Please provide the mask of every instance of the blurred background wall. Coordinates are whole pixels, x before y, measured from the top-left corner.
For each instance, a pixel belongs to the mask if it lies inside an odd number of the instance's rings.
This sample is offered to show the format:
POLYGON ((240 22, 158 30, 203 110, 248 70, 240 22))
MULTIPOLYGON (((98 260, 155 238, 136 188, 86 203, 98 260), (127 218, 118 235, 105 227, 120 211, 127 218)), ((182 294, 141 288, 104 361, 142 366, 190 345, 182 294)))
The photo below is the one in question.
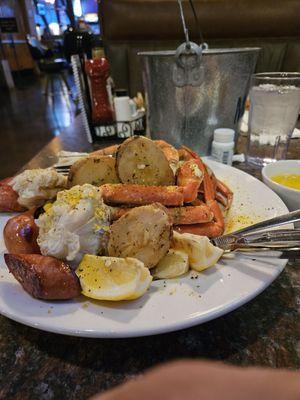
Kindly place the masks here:
MULTIPOLYGON (((242 47, 257 46, 262 48, 257 65, 257 72, 282 71, 300 71, 300 0, 194 0, 201 28, 205 41, 212 47, 242 47)), ((139 50, 167 50, 175 49, 184 38, 183 32, 179 17, 179 10, 177 0, 102 0, 100 7, 101 27, 107 54, 111 64, 113 77, 118 87, 127 87, 132 95, 142 88, 142 84, 139 61, 137 54, 139 50)), ((188 0, 185 0, 184 6, 187 22, 192 40, 199 42, 198 30, 189 5, 188 0)))

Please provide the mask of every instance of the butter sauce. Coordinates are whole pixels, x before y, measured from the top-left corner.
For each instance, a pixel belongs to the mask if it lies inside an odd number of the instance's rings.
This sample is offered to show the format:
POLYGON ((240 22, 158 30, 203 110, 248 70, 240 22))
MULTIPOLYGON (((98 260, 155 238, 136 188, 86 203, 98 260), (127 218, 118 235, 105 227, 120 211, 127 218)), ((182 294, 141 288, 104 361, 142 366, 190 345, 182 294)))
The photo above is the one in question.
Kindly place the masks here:
POLYGON ((276 175, 271 177, 271 180, 282 185, 293 189, 300 190, 300 174, 283 174, 279 175, 276 175))

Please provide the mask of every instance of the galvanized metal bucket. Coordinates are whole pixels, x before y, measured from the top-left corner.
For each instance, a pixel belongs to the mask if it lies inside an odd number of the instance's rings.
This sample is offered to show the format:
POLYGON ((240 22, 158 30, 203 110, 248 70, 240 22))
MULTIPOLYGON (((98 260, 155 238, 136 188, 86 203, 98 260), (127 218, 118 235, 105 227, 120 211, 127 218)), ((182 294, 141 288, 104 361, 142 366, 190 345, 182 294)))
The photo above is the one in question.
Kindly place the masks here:
POLYGON ((202 155, 209 155, 214 129, 220 127, 232 128, 237 130, 239 121, 243 113, 251 75, 254 71, 260 48, 205 49, 190 42, 182 44, 176 51, 140 52, 143 68, 143 78, 146 95, 148 130, 152 139, 164 139, 176 146, 184 144, 192 148, 202 155))

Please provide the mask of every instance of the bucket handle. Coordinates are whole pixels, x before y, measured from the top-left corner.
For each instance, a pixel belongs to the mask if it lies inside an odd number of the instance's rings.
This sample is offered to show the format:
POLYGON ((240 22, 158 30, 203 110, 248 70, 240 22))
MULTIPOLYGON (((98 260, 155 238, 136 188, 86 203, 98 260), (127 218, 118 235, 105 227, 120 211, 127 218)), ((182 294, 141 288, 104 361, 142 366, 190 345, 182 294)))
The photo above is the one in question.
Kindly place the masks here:
MULTIPOLYGON (((201 43, 200 46, 193 42, 190 42, 189 38, 189 34, 184 15, 182 4, 182 0, 178 0, 179 7, 182 24, 185 37, 185 42, 180 45, 177 49, 175 53, 175 63, 173 71, 173 79, 174 83, 177 87, 181 87, 189 85, 194 86, 198 86, 202 83, 204 78, 202 69, 200 65, 201 61, 202 55, 203 50, 208 48, 208 45, 205 43, 201 43)), ((195 16, 196 16, 194 8, 192 7, 195 16)))
POLYGON ((190 48, 189 34, 188 30, 186 26, 186 23, 183 11, 182 0, 178 0, 179 7, 180 11, 180 15, 182 24, 185 37, 186 47, 187 50, 191 49, 190 48))
POLYGON ((208 49, 209 46, 208 45, 204 40, 202 32, 200 26, 199 20, 197 15, 196 10, 194 6, 193 0, 189 0, 190 5, 193 13, 196 25, 198 29, 198 33, 200 40, 200 44, 201 44, 203 48, 208 49))
MULTIPOLYGON (((188 28, 187 28, 182 4, 182 0, 177 0, 178 2, 180 13, 181 20, 185 37, 186 49, 190 49, 190 45, 189 34, 188 28)), ((202 33, 200 27, 199 22, 195 8, 193 2, 193 0, 189 0, 190 5, 192 9, 192 10, 199 33, 200 41, 201 41, 200 46, 203 49, 201 50, 208 49, 208 44, 204 41, 202 33)))

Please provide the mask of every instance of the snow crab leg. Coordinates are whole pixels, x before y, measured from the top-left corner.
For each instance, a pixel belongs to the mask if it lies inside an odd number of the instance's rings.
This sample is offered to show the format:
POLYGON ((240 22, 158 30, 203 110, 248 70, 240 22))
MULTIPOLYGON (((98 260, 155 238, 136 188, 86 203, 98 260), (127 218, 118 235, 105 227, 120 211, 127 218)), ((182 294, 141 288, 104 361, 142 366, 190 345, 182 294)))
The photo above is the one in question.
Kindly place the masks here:
MULTIPOLYGON (((168 214, 171 219, 173 224, 192 224, 210 222, 213 218, 213 214, 209 208, 204 204, 196 206, 175 207, 169 208, 165 208, 168 214)), ((112 220, 117 220, 123 215, 129 212, 132 208, 124 208, 112 207, 112 220)))
MULTIPOLYGON (((224 183, 217 179, 212 170, 207 166, 206 166, 198 155, 187 147, 183 146, 182 148, 178 150, 179 155, 181 160, 185 161, 195 159, 199 159, 205 167, 207 171, 212 183, 212 187, 215 192, 215 199, 225 207, 225 211, 229 209, 232 203, 233 197, 233 193, 228 186, 224 183)), ((204 194, 204 186, 202 181, 198 192, 204 194)))
MULTIPOLYGON (((208 223, 191 225, 178 225, 175 229, 180 232, 186 232, 201 235, 205 235, 209 237, 215 237, 223 234, 224 230, 224 218, 222 212, 218 203, 216 199, 216 192, 214 188, 214 184, 205 165, 199 156, 188 148, 184 147, 181 151, 181 155, 186 159, 194 159, 203 174, 203 194, 205 203, 210 209, 213 213, 214 217, 213 221, 208 223)), ((225 190, 225 186, 222 186, 222 190, 225 190)))
POLYGON ((134 184, 105 184, 101 186, 103 199, 107 204, 118 204, 135 205, 135 206, 151 204, 156 202, 166 206, 182 206, 184 202, 183 188, 176 186, 150 186, 134 184))
POLYGON ((184 165, 179 168, 177 180, 178 186, 149 186, 133 184, 106 184, 101 186, 104 201, 113 204, 145 205, 157 202, 167 206, 181 206, 185 203, 193 202, 197 197, 199 188, 203 178, 203 175, 194 160, 191 160, 183 164, 184 165))
POLYGON ((229 188, 229 187, 222 182, 220 180, 216 179, 217 183, 216 190, 217 190, 216 194, 216 198, 225 208, 225 210, 228 210, 231 206, 233 198, 233 193, 229 188))
POLYGON ((177 182, 178 186, 183 188, 184 195, 185 199, 185 202, 192 202, 197 199, 198 193, 199 188, 203 181, 204 175, 195 159, 190 159, 192 160, 185 161, 178 171, 177 176, 177 182))

